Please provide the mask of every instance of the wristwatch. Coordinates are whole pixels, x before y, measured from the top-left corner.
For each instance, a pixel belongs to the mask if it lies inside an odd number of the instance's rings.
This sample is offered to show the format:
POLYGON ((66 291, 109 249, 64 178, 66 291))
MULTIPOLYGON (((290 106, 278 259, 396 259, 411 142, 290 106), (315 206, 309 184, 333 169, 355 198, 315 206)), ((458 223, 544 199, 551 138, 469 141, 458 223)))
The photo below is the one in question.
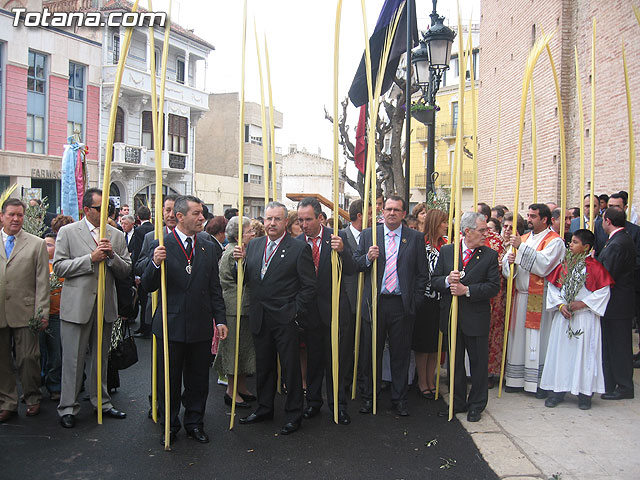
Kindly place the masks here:
POLYGON ((468 298, 470 298, 470 289, 471 288, 467 287, 467 292, 466 290, 465 296, 468 298))

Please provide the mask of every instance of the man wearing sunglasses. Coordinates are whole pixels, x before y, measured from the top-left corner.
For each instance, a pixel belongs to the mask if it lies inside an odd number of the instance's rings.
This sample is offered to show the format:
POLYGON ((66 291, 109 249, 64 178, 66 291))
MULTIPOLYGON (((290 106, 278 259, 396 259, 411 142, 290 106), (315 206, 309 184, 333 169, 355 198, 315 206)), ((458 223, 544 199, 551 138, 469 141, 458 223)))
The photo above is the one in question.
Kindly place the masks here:
POLYGON ((86 191, 83 197, 84 219, 61 228, 57 236, 53 267, 54 273, 65 280, 62 292, 60 306, 62 357, 62 387, 58 412, 63 428, 72 428, 80 408, 78 397, 81 386, 87 346, 90 352, 90 369, 87 388, 93 409, 101 408, 104 416, 120 419, 125 418, 126 414, 113 408, 107 388, 107 363, 113 322, 118 314, 115 278, 123 279, 130 273, 131 261, 124 236, 120 231, 106 224, 105 238, 100 238, 100 219, 102 196, 101 190, 93 188, 86 191), (106 263, 103 333, 102 342, 102 405, 97 405, 97 312, 98 268, 102 261, 106 263))

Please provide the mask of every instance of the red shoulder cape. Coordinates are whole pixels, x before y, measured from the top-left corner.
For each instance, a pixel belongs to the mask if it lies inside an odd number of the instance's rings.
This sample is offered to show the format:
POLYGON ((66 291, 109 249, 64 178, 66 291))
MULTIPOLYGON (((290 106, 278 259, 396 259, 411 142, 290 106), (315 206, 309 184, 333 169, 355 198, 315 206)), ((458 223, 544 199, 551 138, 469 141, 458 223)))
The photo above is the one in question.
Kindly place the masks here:
MULTIPOLYGON (((607 286, 613 286, 615 283, 612 277, 602 264, 590 256, 585 259, 587 274, 585 286, 589 291, 593 292, 607 286)), ((562 288, 559 282, 563 270, 566 266, 564 262, 562 262, 546 277, 548 281, 557 287, 562 288)))

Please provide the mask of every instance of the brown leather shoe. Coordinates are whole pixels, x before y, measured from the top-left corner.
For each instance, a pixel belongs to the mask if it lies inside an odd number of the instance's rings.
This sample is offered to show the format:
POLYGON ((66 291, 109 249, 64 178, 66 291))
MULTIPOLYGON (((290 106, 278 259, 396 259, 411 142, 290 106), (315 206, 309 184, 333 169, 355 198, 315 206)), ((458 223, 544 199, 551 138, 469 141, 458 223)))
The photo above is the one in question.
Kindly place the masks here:
POLYGON ((30 417, 38 415, 40 412, 40 403, 28 406, 27 405, 26 416, 30 417))
POLYGON ((7 410, 0 410, 0 423, 3 423, 13 416, 17 414, 17 411, 7 410))

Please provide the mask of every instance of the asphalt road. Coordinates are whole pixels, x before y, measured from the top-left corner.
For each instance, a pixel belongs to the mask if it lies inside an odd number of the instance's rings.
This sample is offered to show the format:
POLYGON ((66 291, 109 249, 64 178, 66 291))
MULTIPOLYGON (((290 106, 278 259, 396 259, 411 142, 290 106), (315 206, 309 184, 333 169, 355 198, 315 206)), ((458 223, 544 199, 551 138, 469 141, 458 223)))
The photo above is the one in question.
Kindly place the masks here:
MULTIPOLYGON (((392 413, 387 392, 381 394, 377 416, 357 413, 357 401, 350 406, 352 424, 348 426, 334 425, 326 405, 318 417, 304 421, 300 430, 289 436, 278 435, 283 419, 283 397, 277 398, 275 420, 256 425, 236 425, 233 431, 229 431, 230 408, 223 404, 224 387, 216 385, 216 375, 212 372, 205 428, 212 442, 204 445, 187 438, 183 429, 170 452, 165 452, 160 444, 161 427, 147 418, 150 383, 150 340, 137 340, 140 362, 127 370, 120 372, 121 388, 112 397, 114 406, 129 414, 123 421, 105 418, 102 426, 98 425, 90 403, 84 401, 74 429, 63 429, 59 424, 54 402, 44 397, 40 416, 25 418, 25 405, 20 405, 20 415, 0 425, 0 479, 152 479, 161 478, 182 479, 205 478, 209 479, 352 478, 381 479, 498 479, 479 454, 470 436, 456 419, 451 423, 435 415, 446 406, 443 402, 427 402, 411 390, 409 405, 411 416, 401 418, 392 413)), ((239 415, 244 416, 248 411, 239 409, 239 415)))

